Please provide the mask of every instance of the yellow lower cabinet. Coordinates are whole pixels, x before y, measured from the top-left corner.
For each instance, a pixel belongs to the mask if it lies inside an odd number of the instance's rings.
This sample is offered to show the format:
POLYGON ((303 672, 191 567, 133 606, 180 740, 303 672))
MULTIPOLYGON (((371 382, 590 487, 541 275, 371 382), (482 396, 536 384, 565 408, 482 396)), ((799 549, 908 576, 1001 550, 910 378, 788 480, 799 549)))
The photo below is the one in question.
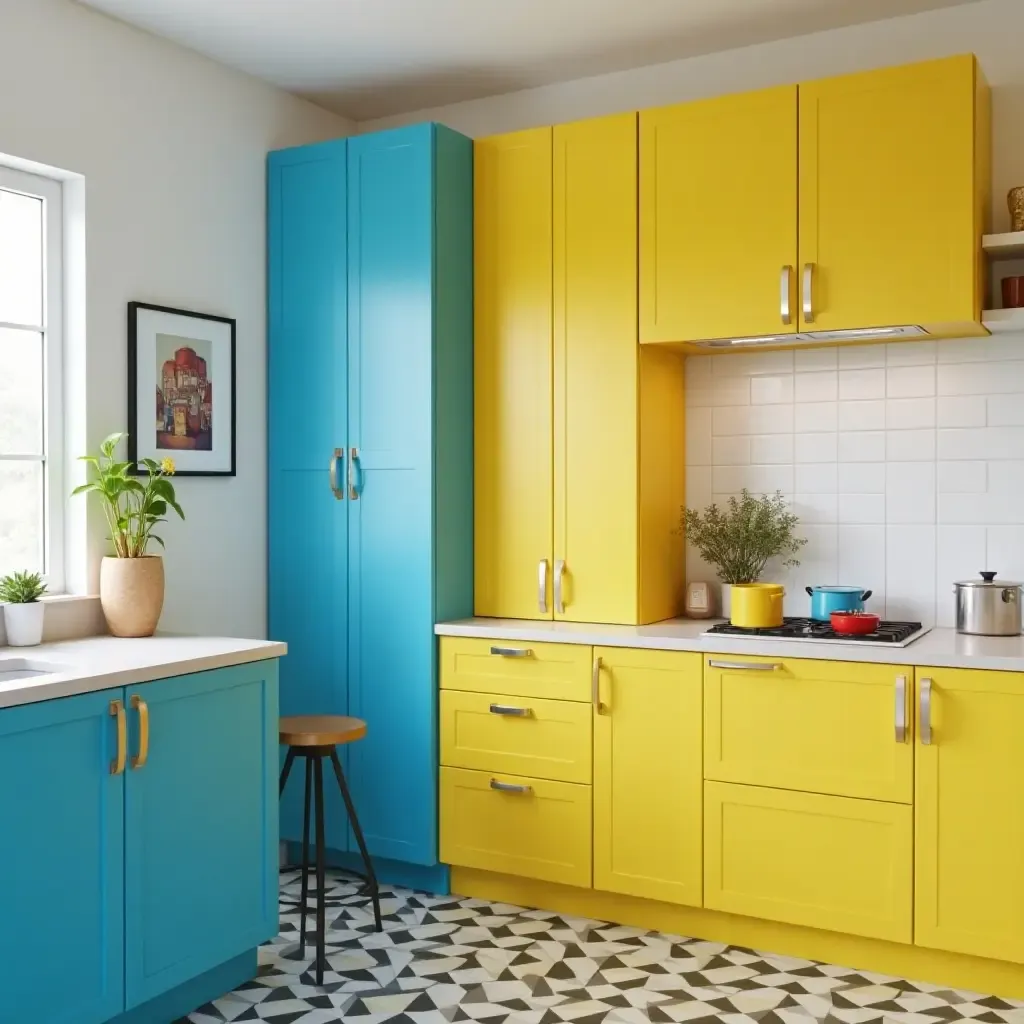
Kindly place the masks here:
POLYGON ((916 903, 915 942, 921 946, 1024 964, 1024 674, 1008 672, 917 668, 918 705, 916 755, 916 903))
POLYGON ((440 773, 440 858, 444 863, 583 887, 591 886, 592 803, 591 787, 520 776, 442 767, 440 773))
POLYGON ((440 708, 441 762, 447 766, 531 776, 565 782, 590 784, 592 769, 592 718, 591 705, 568 701, 508 697, 501 695, 446 690, 441 693, 440 708))
POLYGON ((907 943, 912 941, 913 883, 913 808, 904 805, 710 782, 705 784, 705 871, 704 899, 706 908, 811 927, 907 943))
POLYGON ((701 906, 702 806, 701 727, 702 690, 701 659, 697 654, 610 648, 594 648, 597 705, 594 722, 594 888, 694 906, 701 906))

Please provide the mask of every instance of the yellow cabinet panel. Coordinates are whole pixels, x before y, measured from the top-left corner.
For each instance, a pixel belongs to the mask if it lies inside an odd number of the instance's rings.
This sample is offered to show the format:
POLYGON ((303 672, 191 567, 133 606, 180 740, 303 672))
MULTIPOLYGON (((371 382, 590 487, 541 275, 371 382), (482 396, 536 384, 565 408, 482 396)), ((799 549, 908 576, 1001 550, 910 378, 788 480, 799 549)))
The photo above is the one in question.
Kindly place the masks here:
POLYGON ((474 149, 475 265, 475 610, 478 615, 535 618, 551 618, 552 484, 552 129, 543 128, 475 141, 474 149), (538 567, 544 562, 547 585, 538 596, 538 567))
POLYGON ((769 786, 844 796, 911 803, 913 798, 913 751, 910 728, 905 724, 901 735, 897 725, 909 722, 912 682, 911 667, 811 660, 722 656, 705 657, 705 777, 713 780, 769 786))
POLYGON ((590 705, 569 701, 509 698, 502 695, 443 690, 440 699, 440 735, 442 764, 453 767, 534 776, 558 781, 590 784, 592 771, 592 718, 590 705))
POLYGON ((557 569, 564 560, 561 590, 564 612, 555 601, 555 617, 575 621, 630 623, 638 621, 637 396, 637 188, 636 117, 633 113, 557 126, 554 130, 554 550, 557 569))
POLYGON ((595 647, 595 667, 599 674, 599 707, 594 719, 594 888, 700 907, 702 895, 701 657, 697 654, 595 647))
POLYGON ((913 812, 910 806, 711 782, 705 784, 705 876, 704 901, 706 908, 800 925, 901 942, 912 941, 913 812))
POLYGON ((642 111, 640 118, 640 342, 674 342, 796 332, 797 191, 797 86, 789 86, 642 111))
POLYGON ((985 190, 975 179, 975 64, 973 56, 956 57, 800 84, 799 157, 800 171, 799 254, 801 275, 811 275, 811 317, 801 312, 801 330, 828 330, 904 324, 933 325, 979 319, 977 189, 985 190))
POLYGON ((916 747, 916 917, 915 940, 918 945, 1024 964, 1024 674, 997 672, 917 668, 919 710, 916 747))
POLYGON ((442 637, 440 644, 440 675, 442 688, 533 698, 540 698, 589 702, 591 698, 591 650, 590 646, 454 637, 442 637))
POLYGON ((440 858, 445 863, 585 887, 591 885, 591 787, 580 785, 443 767, 440 773, 440 858))

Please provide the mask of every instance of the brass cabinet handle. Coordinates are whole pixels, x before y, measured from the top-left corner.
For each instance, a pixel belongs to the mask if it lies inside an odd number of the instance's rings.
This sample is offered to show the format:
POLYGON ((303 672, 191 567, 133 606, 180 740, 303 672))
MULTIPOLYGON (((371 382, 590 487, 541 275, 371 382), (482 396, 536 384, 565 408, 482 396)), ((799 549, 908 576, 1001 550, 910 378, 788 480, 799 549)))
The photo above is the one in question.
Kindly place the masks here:
POLYGON ((896 677, 895 690, 895 741, 900 744, 906 743, 907 730, 906 699, 906 676, 901 675, 896 677))
POLYGON ((803 318, 806 323, 814 323, 813 295, 813 279, 815 267, 814 263, 809 262, 804 265, 803 276, 803 301, 802 306, 803 318))
POLYGON ((358 463, 359 457, 359 449, 351 446, 348 467, 348 478, 349 494, 350 500, 358 500, 360 495, 356 476, 359 469, 358 463))
POLYGON ((502 716, 517 717, 530 717, 532 714, 532 709, 527 707, 519 707, 492 703, 489 707, 490 713, 502 716))
POLYGON ((734 670, 767 671, 776 671, 783 667, 782 663, 776 662, 747 662, 709 659, 707 663, 709 667, 716 668, 734 670))
POLYGON ((932 680, 928 678, 923 678, 920 685, 920 740, 923 745, 932 745, 932 725, 931 721, 932 699, 932 680))
POLYGON ((131 695, 131 706, 138 712, 139 722, 139 743, 138 754, 131 757, 131 766, 134 771, 143 768, 147 762, 149 750, 149 711, 147 703, 137 695, 131 695))
POLYGON ((127 744, 127 724, 124 706, 122 700, 111 700, 109 706, 109 715, 117 719, 117 750, 115 758, 111 760, 109 770, 111 774, 116 775, 121 774, 125 771, 127 744))
POLYGON ((516 657, 520 658, 531 657, 533 653, 531 648, 517 648, 498 646, 490 646, 490 654, 506 657, 516 657))
POLYGON ((599 714, 603 713, 606 708, 600 699, 600 676, 602 668, 602 658, 597 655, 594 659, 592 674, 592 701, 595 712, 599 714))
POLYGON ((786 265, 782 267, 781 275, 780 298, 780 313, 782 325, 790 325, 792 322, 791 303, 791 279, 794 268, 790 265, 786 265))
POLYGON ((336 500, 342 500, 344 497, 344 488, 339 488, 337 468, 338 459, 344 457, 344 449, 335 448, 329 463, 329 475, 330 487, 336 500))
POLYGON ((501 782, 493 777, 490 781, 490 788, 494 790, 506 793, 521 795, 528 795, 532 793, 532 787, 528 785, 520 785, 501 782))
POLYGON ((565 609, 562 592, 562 582, 566 564, 564 559, 560 559, 555 561, 554 572, 554 602, 556 614, 564 614, 565 609))
POLYGON ((538 566, 538 610, 542 612, 547 612, 547 600, 546 596, 548 559, 540 559, 538 566))

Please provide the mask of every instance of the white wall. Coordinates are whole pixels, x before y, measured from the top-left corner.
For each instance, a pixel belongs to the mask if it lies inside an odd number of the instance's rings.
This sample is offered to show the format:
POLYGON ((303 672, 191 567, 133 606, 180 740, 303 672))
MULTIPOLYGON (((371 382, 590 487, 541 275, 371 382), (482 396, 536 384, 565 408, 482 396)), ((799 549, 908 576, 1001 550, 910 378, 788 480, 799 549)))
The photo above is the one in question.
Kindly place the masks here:
MULTIPOLYGON (((65 0, 0 0, 0 152, 81 174, 84 182, 86 287, 84 328, 71 336, 79 357, 71 385, 87 397, 80 429, 90 445, 126 425, 126 302, 140 300, 237 318, 237 478, 179 480, 177 487, 189 521, 167 525, 167 595, 162 630, 261 636, 265 629, 265 154, 271 149, 353 133, 352 123, 192 53, 65 0)), ((72 573, 82 587, 95 586, 104 530, 94 512, 90 514, 88 563, 72 573)))

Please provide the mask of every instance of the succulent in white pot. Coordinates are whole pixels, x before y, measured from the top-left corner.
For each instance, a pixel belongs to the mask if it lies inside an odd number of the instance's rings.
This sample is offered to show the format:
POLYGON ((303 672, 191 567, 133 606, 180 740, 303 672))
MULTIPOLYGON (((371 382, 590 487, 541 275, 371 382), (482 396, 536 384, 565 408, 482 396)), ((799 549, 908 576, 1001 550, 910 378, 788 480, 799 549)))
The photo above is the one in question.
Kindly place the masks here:
POLYGON ((0 600, 4 605, 4 619, 8 646, 37 646, 42 640, 44 620, 44 605, 38 600, 47 589, 39 573, 15 572, 0 579, 0 600))

